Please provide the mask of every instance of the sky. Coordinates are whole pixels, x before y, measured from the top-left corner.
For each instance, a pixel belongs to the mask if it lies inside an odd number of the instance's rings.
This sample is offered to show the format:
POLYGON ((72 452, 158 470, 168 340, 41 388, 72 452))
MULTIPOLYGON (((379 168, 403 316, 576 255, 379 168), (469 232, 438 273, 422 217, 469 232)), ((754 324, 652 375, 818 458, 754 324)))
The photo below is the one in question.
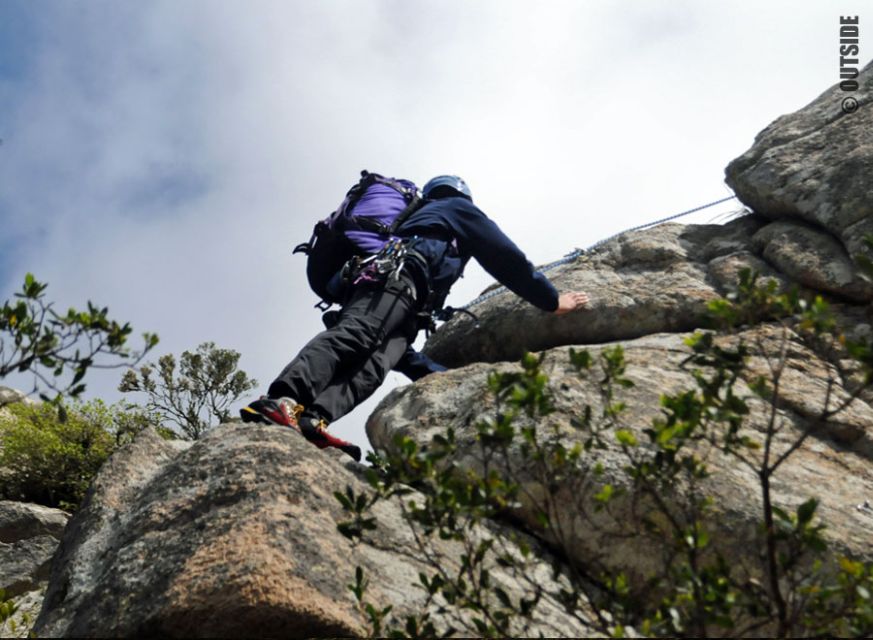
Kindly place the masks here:
MULTIPOLYGON (((545 263, 625 229, 730 195, 723 171, 774 118, 801 108, 838 81, 839 15, 860 15, 862 60, 870 60, 873 38, 863 27, 873 15, 867 2, 816 0, 546 0, 307 0, 183 0, 139 2, 0 0, 0 302, 14 295, 28 271, 49 284, 47 295, 61 309, 91 301, 110 308, 110 316, 162 338, 151 360, 211 341, 241 353, 240 366, 265 387, 322 325, 304 276, 305 260, 290 249, 309 238, 313 223, 335 208, 362 168, 423 183, 435 174, 454 173, 468 181, 476 203, 537 263, 545 263)), ((332 427, 331 431, 368 448, 363 424, 379 399, 407 380, 392 373, 377 394, 332 427)), ((492 282, 473 262, 447 302, 462 306, 492 282)), ((122 398, 116 390, 121 370, 89 373, 87 397, 122 398)), ((697 223, 718 222, 740 206, 730 202, 684 220, 697 223)), ((2 384, 29 389, 30 379, 9 377, 2 384)))

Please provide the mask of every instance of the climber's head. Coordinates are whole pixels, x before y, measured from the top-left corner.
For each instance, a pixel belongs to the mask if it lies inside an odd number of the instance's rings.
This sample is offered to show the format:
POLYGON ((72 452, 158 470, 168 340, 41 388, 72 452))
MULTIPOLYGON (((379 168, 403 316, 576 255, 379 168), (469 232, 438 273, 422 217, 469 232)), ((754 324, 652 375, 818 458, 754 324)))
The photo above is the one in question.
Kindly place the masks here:
POLYGON ((435 199, 460 196, 472 201, 472 195, 470 189, 463 179, 457 176, 451 175, 440 175, 429 180, 423 188, 422 193, 425 199, 435 199))

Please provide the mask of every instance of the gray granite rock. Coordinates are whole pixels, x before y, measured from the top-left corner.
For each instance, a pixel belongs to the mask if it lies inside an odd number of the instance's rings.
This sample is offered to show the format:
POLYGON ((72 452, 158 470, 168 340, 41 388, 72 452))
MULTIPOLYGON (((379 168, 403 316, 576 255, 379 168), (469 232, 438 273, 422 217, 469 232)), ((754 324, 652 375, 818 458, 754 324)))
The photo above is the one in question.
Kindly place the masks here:
POLYGON ((26 396, 21 392, 11 388, 0 386, 0 407, 17 402, 23 401, 26 396))
POLYGON ((26 638, 35 637, 31 634, 32 628, 41 608, 46 588, 44 583, 40 587, 34 590, 28 591, 13 598, 16 609, 13 615, 8 619, 0 624, 0 637, 7 638, 26 638))
POLYGON ((0 589, 4 590, 8 596, 17 596, 27 591, 37 589, 40 583, 47 579, 50 562, 70 514, 39 505, 9 501, 0 501, 0 589))
POLYGON ((753 238, 754 247, 766 261, 791 280, 811 289, 827 294, 832 294, 857 302, 863 302, 873 299, 873 286, 861 276, 842 244, 829 232, 802 222, 786 220, 769 224, 758 231, 753 238))
MULTIPOLYGON (((773 482, 778 503, 791 510, 813 495, 822 500, 819 512, 826 525, 832 553, 873 560, 869 539, 873 518, 855 508, 873 497, 873 407, 858 399, 848 409, 819 425, 817 421, 828 397, 832 407, 849 397, 834 366, 788 332, 787 359, 780 386, 779 430, 773 452, 784 451, 800 434, 812 429, 812 435, 784 464, 773 482)), ((615 442, 613 429, 606 438, 614 443, 604 451, 595 450, 583 459, 587 475, 567 476, 551 500, 558 506, 552 514, 564 539, 556 540, 554 530, 541 532, 552 542, 559 543, 581 566, 624 570, 637 578, 636 585, 659 567, 660 558, 651 551, 664 546, 656 539, 649 540, 641 522, 652 511, 621 471, 627 460, 615 442), (623 498, 615 501, 609 513, 595 511, 593 496, 606 481, 628 490, 623 498), (598 463, 606 470, 603 478, 590 475, 598 463)), ((520 371, 519 365, 478 363, 431 376, 394 391, 381 402, 367 423, 368 436, 377 450, 396 451, 395 439, 402 434, 427 447, 433 436, 454 428, 460 445, 456 461, 462 467, 482 471, 484 458, 477 445, 475 425, 486 419, 495 419, 498 408, 486 382, 490 371, 520 371)), ((619 393, 627 408, 618 426, 634 432, 640 442, 647 442, 643 430, 662 414, 660 395, 696 388, 691 373, 679 367, 691 351, 685 343, 688 333, 650 335, 622 342, 626 355, 627 375, 636 385, 619 393)), ((696 452, 706 459, 713 475, 703 487, 715 499, 717 514, 714 542, 731 562, 750 567, 753 577, 761 506, 759 478, 752 470, 703 443, 696 452)), ((555 412, 536 426, 544 439, 554 426, 567 449, 584 440, 587 432, 572 426, 590 404, 596 417, 603 407, 595 383, 581 380, 570 366, 567 346, 547 351, 544 365, 555 400, 555 412)), ((516 514, 532 532, 541 530, 534 505, 547 503, 545 488, 517 449, 501 468, 524 486, 523 506, 516 514)), ((756 398, 743 380, 736 393, 749 398, 751 413, 745 422, 744 433, 759 439, 770 418, 769 406, 756 398)), ((750 344, 761 345, 768 357, 777 358, 782 352, 781 328, 764 324, 747 330, 739 335, 750 344)), ((764 357, 752 358, 749 379, 771 372, 764 357)), ((591 351, 595 356, 605 347, 592 345, 591 351)))
MULTIPOLYGON (((365 630, 365 621, 346 585, 354 581, 355 566, 361 566, 370 582, 366 598, 379 606, 391 604, 399 617, 423 605, 424 591, 417 587, 419 572, 427 569, 412 533, 402 520, 398 499, 376 505, 379 530, 356 547, 336 530, 337 522, 347 518, 333 494, 350 486, 359 494, 370 487, 361 477, 361 466, 349 462, 337 451, 319 451, 290 429, 222 424, 182 453, 173 450, 153 432, 145 431, 132 445, 115 454, 102 469, 87 500, 71 521, 53 568, 50 587, 35 631, 41 636, 196 636, 231 637, 357 635, 365 630)), ((523 635, 588 636, 588 628, 553 602, 543 602, 536 628, 517 631, 523 635)), ((463 548, 458 542, 439 541, 435 550, 446 567, 457 568, 463 548)), ((552 580, 550 563, 541 561, 531 567, 528 578, 546 585, 552 580)), ((514 595, 520 584, 496 566, 492 577, 514 595)))
POLYGON ((861 240, 864 234, 873 232, 873 62, 863 69, 859 78, 860 89, 852 94, 860 106, 854 113, 844 113, 840 105, 848 95, 836 84, 801 110, 778 118, 758 135, 749 150, 729 164, 726 170, 727 182, 742 201, 757 213, 772 219, 795 219, 826 230, 841 241, 850 257, 865 250, 861 240))
POLYGON ((620 236, 574 262, 548 273, 559 290, 585 290, 592 300, 588 307, 559 317, 539 310, 508 291, 471 308, 479 318, 478 323, 459 313, 431 336, 424 351, 440 363, 453 367, 479 361, 490 362, 516 360, 526 351, 536 351, 567 344, 589 344, 628 339, 665 331, 686 331, 700 326, 707 304, 730 290, 736 281, 719 273, 728 257, 737 273, 742 266, 757 267, 769 274, 773 270, 755 256, 751 238, 764 222, 760 217, 746 216, 724 225, 692 225, 668 224, 620 236))
POLYGON ((39 611, 49 574, 51 561, 69 517, 69 513, 40 505, 0 500, 0 588, 7 598, 11 598, 18 609, 15 615, 0 626, 0 637, 27 637, 39 611))

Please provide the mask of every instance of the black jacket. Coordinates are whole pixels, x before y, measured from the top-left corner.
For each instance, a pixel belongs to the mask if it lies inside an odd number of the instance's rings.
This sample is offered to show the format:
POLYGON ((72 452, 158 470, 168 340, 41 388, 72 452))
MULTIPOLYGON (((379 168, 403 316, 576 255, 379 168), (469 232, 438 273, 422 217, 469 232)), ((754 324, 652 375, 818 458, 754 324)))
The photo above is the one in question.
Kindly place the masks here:
POLYGON ((547 278, 535 270, 522 251, 502 232, 498 226, 470 201, 461 196, 430 201, 409 217, 398 229, 398 235, 407 238, 419 236, 412 248, 424 257, 425 265, 420 265, 419 277, 426 280, 433 293, 431 308, 441 308, 452 285, 461 275, 468 260, 472 257, 494 278, 509 289, 532 304, 546 311, 554 311, 558 306, 558 292, 547 278))

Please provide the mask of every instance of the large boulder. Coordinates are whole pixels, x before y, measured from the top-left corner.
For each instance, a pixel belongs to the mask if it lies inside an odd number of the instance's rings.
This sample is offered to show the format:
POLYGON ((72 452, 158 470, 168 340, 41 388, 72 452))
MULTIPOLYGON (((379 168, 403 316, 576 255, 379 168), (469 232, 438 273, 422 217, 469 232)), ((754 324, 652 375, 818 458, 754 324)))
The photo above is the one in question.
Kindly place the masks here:
MULTIPOLYGON (((804 433, 811 433, 774 477, 774 497, 783 508, 793 509, 813 495, 821 499, 820 515, 827 524, 832 553, 873 560, 868 538, 873 519, 867 511, 856 508, 873 497, 873 407, 858 399, 849 408, 821 424, 817 421, 828 397, 831 407, 850 398, 834 365, 810 349, 798 336, 788 331, 785 344, 781 326, 764 324, 739 334, 747 343, 760 345, 766 355, 751 359, 749 379, 770 373, 767 357, 777 360, 785 349, 786 365, 780 383, 780 405, 776 417, 779 430, 774 446, 780 453, 804 433)), ((614 429, 607 434, 609 448, 586 455, 583 466, 589 475, 566 476, 551 500, 562 506, 554 513, 568 555, 584 567, 623 568, 639 579, 658 570, 660 559, 650 551, 663 545, 657 540, 646 542, 643 519, 651 513, 631 490, 607 512, 595 512, 593 497, 605 481, 631 489, 626 475, 621 471, 627 460, 614 439, 614 429), (602 478, 590 473, 598 463, 606 470, 602 478)), ((407 436, 426 447, 433 436, 453 427, 460 443, 457 461, 462 468, 482 470, 484 461, 476 442, 476 423, 496 417, 498 407, 486 381, 490 371, 520 371, 520 365, 508 363, 493 365, 479 363, 422 379, 414 385, 396 389, 381 402, 367 423, 367 433, 376 450, 397 451, 397 436, 407 436)), ((635 432, 640 443, 648 440, 642 431, 661 415, 660 396, 696 387, 691 372, 679 368, 691 349, 684 343, 689 334, 655 334, 623 342, 627 364, 626 376, 636 384, 619 395, 628 407, 619 425, 635 432)), ((755 471, 701 442, 698 454, 705 457, 713 474, 703 488, 716 499, 715 542, 730 561, 754 567, 761 507, 760 483, 755 471)), ((573 426, 590 404, 596 417, 602 409, 597 383, 581 381, 571 366, 567 346, 546 352, 543 366, 554 395, 555 412, 536 427, 544 436, 554 424, 567 448, 585 439, 588 433, 573 426)), ((515 448, 503 468, 511 476, 522 481, 526 498, 516 515, 532 531, 541 531, 535 505, 546 503, 542 478, 515 448)), ((760 441, 770 418, 770 406, 753 395, 746 381, 739 382, 736 392, 750 398, 751 412, 743 432, 760 441)), ((593 346, 590 350, 596 357, 605 347, 593 346)), ((556 542, 551 532, 544 532, 550 542, 556 542)))
MULTIPOLYGON (((830 233, 842 243, 850 256, 866 251, 862 242, 863 235, 873 232, 873 105, 873 62, 864 68, 859 77, 859 90, 851 94, 842 91, 838 85, 831 87, 803 109, 777 119, 760 133, 749 150, 729 164, 726 170, 727 182, 742 201, 757 213, 768 218, 801 221, 830 233), (841 103, 848 97, 856 99, 859 106, 855 112, 845 113, 841 103)), ((873 299, 868 290, 866 300, 873 299)))
POLYGON ((779 274, 756 255, 752 237, 766 221, 756 216, 744 216, 725 225, 694 225, 666 224, 647 230, 624 234, 548 274, 559 290, 585 290, 592 300, 587 309, 561 316, 543 312, 507 291, 470 308, 478 320, 459 313, 432 335, 425 348, 426 353, 437 361, 453 368, 474 362, 516 360, 526 351, 537 351, 568 344, 591 344, 634 338, 658 332, 688 331, 700 326, 709 302, 725 294, 735 283, 740 269, 747 266, 779 279, 779 274))
POLYGON ((40 607, 49 573, 51 561, 69 517, 66 512, 34 504, 0 500, 0 588, 7 598, 11 598, 18 609, 15 616, 0 627, 0 633, 3 637, 14 636, 26 637, 40 607))
MULTIPOLYGON (((403 521, 397 500, 377 503, 378 530, 356 546, 337 531, 337 523, 349 518, 333 495, 350 487, 359 494, 370 487, 360 476, 363 466, 344 461, 339 451, 318 451, 292 430, 229 423, 218 427, 183 451, 147 430, 126 448, 116 453, 101 471, 83 505, 71 521, 54 564, 50 586, 35 632, 42 636, 182 636, 186 637, 343 636, 363 634, 367 625, 347 585, 354 582, 355 566, 361 566, 370 582, 365 599, 379 606, 392 605, 397 616, 415 611, 426 599, 417 576, 427 568, 416 540, 403 521)), ((586 629, 554 603, 545 602, 536 628, 527 635, 586 636, 586 629)), ((448 569, 459 566, 462 545, 443 541, 436 548, 448 569)), ((530 577, 547 585, 552 579, 549 562, 541 562, 531 570, 530 577)), ((492 576, 513 595, 520 586, 496 566, 492 576)))
POLYGON ((25 401, 26 395, 19 391, 8 387, 0 386, 0 407, 17 402, 25 401))
POLYGON ((13 596, 35 588, 37 584, 47 578, 50 561, 69 517, 66 512, 40 505, 0 500, 0 586, 7 594, 13 596))
POLYGON ((22 403, 32 404, 35 402, 22 392, 8 387, 0 386, 0 417, 8 417, 12 414, 9 413, 8 405, 21 402, 22 403))
POLYGON ((862 277, 842 244, 833 235, 819 228, 797 221, 779 221, 766 225, 752 237, 756 249, 766 261, 792 280, 813 290, 858 302, 863 302, 873 298, 873 285, 862 277))

